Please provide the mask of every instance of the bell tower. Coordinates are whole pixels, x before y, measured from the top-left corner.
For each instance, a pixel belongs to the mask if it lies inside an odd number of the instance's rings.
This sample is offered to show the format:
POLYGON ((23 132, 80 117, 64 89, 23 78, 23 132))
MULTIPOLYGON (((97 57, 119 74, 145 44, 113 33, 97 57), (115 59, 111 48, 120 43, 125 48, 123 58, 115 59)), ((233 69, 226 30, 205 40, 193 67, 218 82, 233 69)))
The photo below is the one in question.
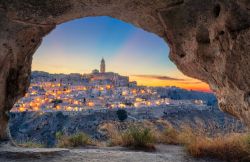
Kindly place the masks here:
POLYGON ((101 73, 105 73, 105 60, 102 58, 100 66, 100 71, 101 73))

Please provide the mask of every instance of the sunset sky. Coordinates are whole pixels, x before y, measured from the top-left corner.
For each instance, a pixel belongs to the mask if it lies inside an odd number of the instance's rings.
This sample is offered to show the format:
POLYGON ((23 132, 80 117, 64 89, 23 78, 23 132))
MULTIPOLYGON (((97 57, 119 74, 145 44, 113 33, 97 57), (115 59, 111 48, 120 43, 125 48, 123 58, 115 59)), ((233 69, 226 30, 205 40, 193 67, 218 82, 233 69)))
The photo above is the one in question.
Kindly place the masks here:
POLYGON ((43 40, 41 45, 33 57, 32 70, 46 71, 52 73, 89 73, 94 69, 99 69, 101 58, 104 57, 106 64, 106 71, 112 71, 120 74, 129 76, 131 80, 136 80, 138 85, 157 86, 176 86, 188 89, 207 91, 209 91, 208 85, 198 80, 193 79, 183 75, 169 59, 169 47, 163 40, 154 34, 145 31, 130 24, 108 17, 88 17, 90 18, 79 19, 67 22, 60 25, 47 36, 43 40))

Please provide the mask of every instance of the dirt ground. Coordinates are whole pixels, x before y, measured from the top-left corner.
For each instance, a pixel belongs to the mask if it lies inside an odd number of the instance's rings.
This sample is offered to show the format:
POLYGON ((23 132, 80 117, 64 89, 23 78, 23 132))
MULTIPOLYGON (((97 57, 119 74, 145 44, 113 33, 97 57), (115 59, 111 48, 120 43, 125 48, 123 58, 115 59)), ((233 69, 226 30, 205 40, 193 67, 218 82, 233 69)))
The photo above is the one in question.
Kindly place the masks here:
POLYGON ((30 149, 7 147, 0 147, 0 162, 217 162, 219 161, 208 159, 195 159, 189 156, 185 153, 184 148, 180 146, 164 145, 157 145, 155 152, 151 152, 133 151, 118 147, 91 148, 85 149, 87 148, 71 149, 39 149, 41 148, 35 149, 30 149))

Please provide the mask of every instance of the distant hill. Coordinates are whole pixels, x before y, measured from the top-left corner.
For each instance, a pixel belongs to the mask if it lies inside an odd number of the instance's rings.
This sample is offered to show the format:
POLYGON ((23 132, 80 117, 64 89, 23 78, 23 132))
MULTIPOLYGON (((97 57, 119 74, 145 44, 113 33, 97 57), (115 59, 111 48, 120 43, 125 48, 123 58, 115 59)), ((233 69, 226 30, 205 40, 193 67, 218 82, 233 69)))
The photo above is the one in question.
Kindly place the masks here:
POLYGON ((175 100, 201 100, 205 101, 208 106, 217 106, 218 103, 217 100, 216 96, 212 93, 198 91, 186 90, 181 88, 175 87, 170 87, 168 88, 158 88, 157 92, 161 95, 162 98, 169 98, 175 100))

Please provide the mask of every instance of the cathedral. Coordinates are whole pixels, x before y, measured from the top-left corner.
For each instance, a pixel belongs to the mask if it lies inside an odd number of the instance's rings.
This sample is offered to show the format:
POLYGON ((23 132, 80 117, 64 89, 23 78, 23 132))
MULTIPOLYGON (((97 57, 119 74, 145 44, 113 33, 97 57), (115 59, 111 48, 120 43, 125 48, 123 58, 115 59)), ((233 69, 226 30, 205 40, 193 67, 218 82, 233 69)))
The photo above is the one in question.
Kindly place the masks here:
POLYGON ((117 86, 127 86, 129 83, 129 78, 126 76, 122 76, 117 73, 111 72, 106 72, 106 68, 105 61, 102 57, 100 67, 100 72, 96 69, 93 70, 91 74, 90 79, 92 81, 106 83, 111 83, 116 85, 117 86))

